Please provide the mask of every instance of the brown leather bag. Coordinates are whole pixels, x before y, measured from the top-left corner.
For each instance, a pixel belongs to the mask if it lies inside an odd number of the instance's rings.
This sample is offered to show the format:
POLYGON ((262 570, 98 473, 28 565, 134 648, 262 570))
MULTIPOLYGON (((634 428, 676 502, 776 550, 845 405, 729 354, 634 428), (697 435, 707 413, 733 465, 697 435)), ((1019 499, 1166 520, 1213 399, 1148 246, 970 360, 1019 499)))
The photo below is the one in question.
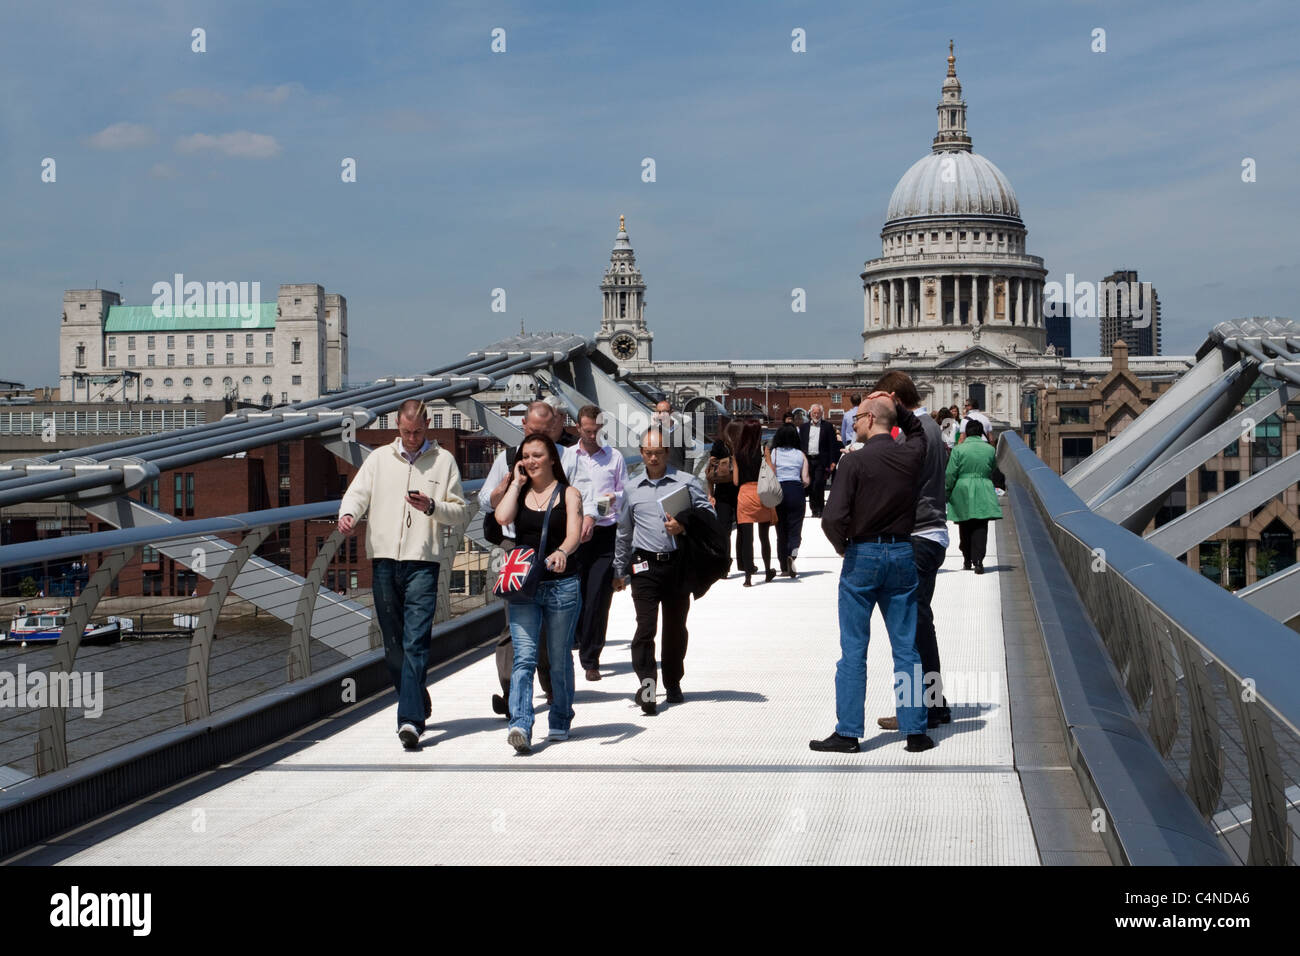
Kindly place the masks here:
POLYGON ((733 460, 730 456, 722 458, 711 458, 706 470, 706 476, 715 484, 728 484, 733 482, 732 470, 733 460))

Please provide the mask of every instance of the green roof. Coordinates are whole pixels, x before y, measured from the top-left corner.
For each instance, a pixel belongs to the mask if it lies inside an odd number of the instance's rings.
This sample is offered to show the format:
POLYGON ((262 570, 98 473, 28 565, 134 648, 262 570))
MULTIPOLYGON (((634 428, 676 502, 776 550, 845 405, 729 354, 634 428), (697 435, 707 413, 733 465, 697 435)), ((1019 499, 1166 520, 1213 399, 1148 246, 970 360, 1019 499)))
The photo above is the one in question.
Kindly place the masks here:
POLYGON ((184 315, 184 308, 173 310, 159 310, 163 313, 156 317, 153 305, 113 306, 109 308, 105 328, 106 333, 197 331, 217 329, 275 329, 278 302, 254 303, 251 307, 252 315, 247 318, 241 316, 236 306, 200 306, 201 316, 184 315), (173 311, 181 313, 174 316, 173 311))

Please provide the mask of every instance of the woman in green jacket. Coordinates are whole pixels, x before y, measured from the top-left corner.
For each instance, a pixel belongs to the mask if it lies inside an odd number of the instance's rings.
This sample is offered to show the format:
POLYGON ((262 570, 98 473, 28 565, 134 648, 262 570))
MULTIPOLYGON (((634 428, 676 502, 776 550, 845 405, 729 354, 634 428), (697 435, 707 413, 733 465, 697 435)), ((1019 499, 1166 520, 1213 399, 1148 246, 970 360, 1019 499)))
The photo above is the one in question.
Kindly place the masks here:
POLYGON ((1002 518, 1001 510, 991 478, 996 456, 993 446, 983 437, 983 424, 973 419, 966 422, 965 440, 953 447, 946 470, 947 517, 958 524, 960 547, 964 559, 963 570, 973 570, 982 575, 987 543, 988 520, 1002 518))

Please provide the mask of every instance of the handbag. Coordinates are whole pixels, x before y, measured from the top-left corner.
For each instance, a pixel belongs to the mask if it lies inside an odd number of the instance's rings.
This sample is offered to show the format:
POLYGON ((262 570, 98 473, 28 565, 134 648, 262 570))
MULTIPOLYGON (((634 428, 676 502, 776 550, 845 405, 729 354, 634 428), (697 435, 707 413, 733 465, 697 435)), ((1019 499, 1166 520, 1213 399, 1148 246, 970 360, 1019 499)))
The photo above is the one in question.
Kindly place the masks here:
POLYGON ((506 554, 492 592, 511 604, 527 604, 533 601, 544 567, 549 520, 554 505, 562 489, 557 487, 550 500, 544 516, 539 549, 516 547, 506 554))
POLYGON ((761 505, 770 509, 780 505, 783 499, 783 491, 768 458, 765 453, 760 469, 757 485, 758 497, 761 505))

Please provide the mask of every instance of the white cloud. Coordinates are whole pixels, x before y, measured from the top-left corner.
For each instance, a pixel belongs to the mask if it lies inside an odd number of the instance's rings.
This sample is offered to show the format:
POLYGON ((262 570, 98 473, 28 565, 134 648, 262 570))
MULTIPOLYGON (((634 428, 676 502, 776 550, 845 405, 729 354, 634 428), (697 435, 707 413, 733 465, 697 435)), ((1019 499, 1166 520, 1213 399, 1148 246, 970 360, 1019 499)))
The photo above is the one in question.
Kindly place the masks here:
POLYGON ((88 137, 87 142, 92 148, 110 150, 138 148, 149 146, 157 141, 157 134, 148 126, 126 122, 118 122, 88 137))
POLYGON ((273 136, 245 131, 238 131, 216 135, 196 133, 178 140, 176 144, 176 151, 182 153, 215 152, 237 158, 261 159, 272 158, 280 154, 281 148, 273 136))
POLYGON ((228 97, 220 91, 201 88, 187 88, 175 90, 167 96, 169 102, 201 109, 220 109, 228 105, 228 97))
POLYGON ((247 91, 247 98, 253 101, 271 105, 279 105, 285 102, 291 95, 302 94, 305 90, 301 83, 285 83, 274 87, 254 87, 247 91))

